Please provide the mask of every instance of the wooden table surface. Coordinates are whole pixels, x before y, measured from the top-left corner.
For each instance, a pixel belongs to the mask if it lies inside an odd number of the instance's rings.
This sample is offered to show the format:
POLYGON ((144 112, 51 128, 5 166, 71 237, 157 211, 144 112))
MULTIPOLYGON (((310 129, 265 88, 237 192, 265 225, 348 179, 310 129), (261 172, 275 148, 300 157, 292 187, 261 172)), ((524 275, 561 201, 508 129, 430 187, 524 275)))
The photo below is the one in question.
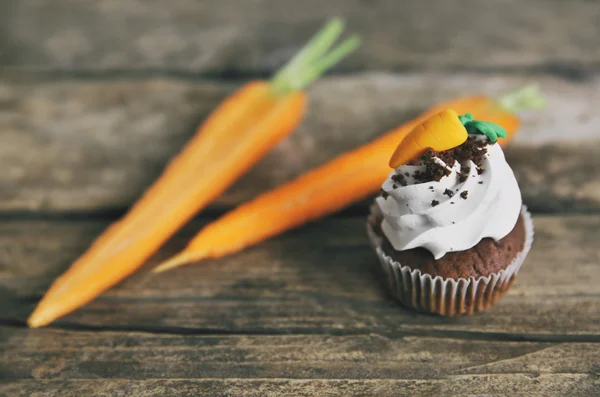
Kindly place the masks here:
POLYGON ((600 6, 589 0, 478 0, 282 1, 210 1, 60 0, 53 2, 0 0, 0 396, 329 396, 480 395, 600 396, 600 26, 600 6), (525 202, 533 212, 537 239, 511 291, 488 312, 455 319, 419 314, 398 306, 387 293, 365 231, 366 202, 233 255, 153 276, 151 267, 183 247, 200 227, 226 210, 392 128, 435 103, 459 95, 481 92, 496 95, 536 81, 549 102, 545 110, 523 112, 523 127, 505 154, 518 178, 525 202), (223 196, 180 232, 139 272, 83 308, 42 329, 28 329, 24 321, 55 277, 65 270, 111 222, 115 221, 158 175, 168 160, 181 148, 211 109, 243 81, 267 75, 282 64, 331 14, 347 17, 349 29, 364 36, 363 48, 309 90, 310 110, 299 131, 282 143, 223 196))

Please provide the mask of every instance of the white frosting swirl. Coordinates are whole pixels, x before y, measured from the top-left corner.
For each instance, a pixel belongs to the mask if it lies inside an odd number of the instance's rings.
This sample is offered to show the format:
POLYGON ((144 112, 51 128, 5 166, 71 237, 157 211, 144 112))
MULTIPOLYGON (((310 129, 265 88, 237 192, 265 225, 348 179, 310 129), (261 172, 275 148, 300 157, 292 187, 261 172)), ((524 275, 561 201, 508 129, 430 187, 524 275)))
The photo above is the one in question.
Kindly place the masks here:
MULTIPOLYGON (((376 201, 384 216, 382 231, 396 250, 403 250, 421 247, 428 249, 437 260, 449 252, 460 251, 470 249, 482 239, 487 237, 498 240, 506 236, 514 227, 518 219, 522 204, 521 194, 512 170, 506 161, 500 144, 488 144, 482 167, 483 172, 480 176, 473 161, 469 161, 470 174, 465 182, 460 182, 461 165, 457 161, 451 169, 451 174, 444 177, 438 182, 417 183, 412 176, 415 170, 423 170, 424 166, 403 165, 392 172, 382 186, 383 190, 389 194, 388 198, 378 197, 376 201), (396 174, 410 173, 410 177, 406 177, 407 186, 402 186, 390 178, 396 174), (443 194, 447 188, 455 194, 451 197, 443 194), (461 197, 462 192, 467 192, 467 199, 461 197), (432 200, 439 201, 438 205, 432 206, 432 200)), ((436 159, 440 164, 445 165, 441 160, 436 159)))

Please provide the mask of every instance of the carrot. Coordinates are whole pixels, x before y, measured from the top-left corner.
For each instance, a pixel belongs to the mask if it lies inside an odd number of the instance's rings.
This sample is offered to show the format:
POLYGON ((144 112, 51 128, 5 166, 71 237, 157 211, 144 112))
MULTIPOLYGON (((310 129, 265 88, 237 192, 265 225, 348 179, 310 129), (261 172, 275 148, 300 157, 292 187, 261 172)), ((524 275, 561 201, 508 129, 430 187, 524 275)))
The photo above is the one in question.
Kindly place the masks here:
POLYGON ((482 95, 459 98, 436 106, 416 118, 357 149, 341 155, 321 166, 316 168, 277 188, 261 195, 253 200, 238 207, 205 227, 188 245, 182 252, 155 268, 154 272, 160 272, 202 259, 219 257, 236 252, 268 238, 336 211, 376 193, 390 171, 387 160, 402 139, 418 125, 434 115, 448 108, 460 113, 470 112, 477 117, 503 126, 508 132, 507 138, 499 141, 504 146, 514 135, 520 123, 515 111, 525 108, 542 106, 543 102, 535 88, 528 88, 496 100, 482 95))
POLYGON ((343 31, 343 22, 334 18, 270 81, 255 81, 248 83, 224 101, 207 119, 181 153, 175 156, 158 179, 135 204, 123 219, 109 227, 92 245, 51 287, 28 320, 29 327, 37 327, 45 325, 83 305, 133 272, 190 218, 221 194, 274 146, 298 126, 305 112, 307 99, 303 89, 356 48, 360 42, 357 36, 351 37, 329 52, 330 48, 343 31))
POLYGON ((412 131, 402 139, 393 153, 389 161, 389 167, 396 168, 405 164, 414 159, 419 157, 429 148, 439 151, 449 150, 460 145, 466 141, 468 137, 468 133, 460 118, 454 110, 447 109, 443 111, 433 115, 423 122, 414 127, 412 131))
POLYGON ((438 152, 448 150, 457 147, 465 142, 470 134, 485 134, 491 142, 496 142, 498 138, 507 138, 506 129, 499 125, 488 121, 474 120, 471 113, 460 116, 452 109, 447 109, 439 113, 433 115, 421 123, 417 124, 400 142, 389 160, 389 166, 394 169, 422 156, 429 147, 438 152))

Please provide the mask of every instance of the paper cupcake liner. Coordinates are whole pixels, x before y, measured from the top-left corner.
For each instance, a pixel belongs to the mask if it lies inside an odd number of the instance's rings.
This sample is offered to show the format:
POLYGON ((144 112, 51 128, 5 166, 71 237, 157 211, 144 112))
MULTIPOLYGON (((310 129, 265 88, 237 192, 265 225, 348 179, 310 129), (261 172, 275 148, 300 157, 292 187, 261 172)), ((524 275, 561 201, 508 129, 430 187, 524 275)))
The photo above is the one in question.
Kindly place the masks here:
POLYGON ((453 317, 485 310, 498 301, 501 296, 507 291, 513 282, 531 247, 534 235, 534 228, 530 213, 524 205, 521 211, 525 225, 525 241, 523 251, 518 254, 508 267, 496 273, 483 277, 476 277, 453 279, 439 276, 433 277, 428 274, 422 274, 420 270, 415 270, 392 259, 382 249, 383 238, 374 233, 373 227, 376 223, 376 213, 380 210, 373 204, 367 223, 367 232, 379 258, 392 295, 403 304, 418 310, 453 317))

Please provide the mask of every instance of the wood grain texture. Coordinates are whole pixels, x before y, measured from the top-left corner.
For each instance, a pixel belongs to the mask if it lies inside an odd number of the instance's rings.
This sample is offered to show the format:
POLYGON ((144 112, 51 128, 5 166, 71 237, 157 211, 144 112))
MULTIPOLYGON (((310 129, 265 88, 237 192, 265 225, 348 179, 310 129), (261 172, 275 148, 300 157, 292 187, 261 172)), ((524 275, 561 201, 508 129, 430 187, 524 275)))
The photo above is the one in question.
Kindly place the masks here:
MULTIPOLYGON (((0 153, 0 211, 89 211, 124 208, 131 204, 160 173, 169 159, 180 150, 204 118, 237 85, 155 78, 136 80, 56 80, 28 75, 7 74, 0 82, 0 127, 2 134, 0 153)), ((216 207, 230 207, 248 199, 379 135, 418 114, 432 104, 460 95, 477 92, 497 95, 532 81, 538 81, 549 103, 547 110, 523 113, 524 125, 515 142, 506 152, 520 182, 525 201, 532 209, 545 211, 596 210, 600 208, 600 186, 596 177, 600 169, 600 115, 600 79, 597 75, 586 81, 566 80, 545 75, 531 77, 499 74, 483 75, 445 73, 407 74, 400 75, 369 73, 349 77, 324 79, 310 90, 310 109, 302 126, 288 139, 279 145, 240 181, 215 203, 216 207)))
POLYGON ((151 379, 166 377, 178 379, 211 378, 230 378, 353 379, 438 379, 453 375, 483 375, 520 373, 535 376, 552 373, 591 373, 600 369, 600 343, 546 343, 475 341, 420 337, 387 337, 375 334, 354 336, 288 335, 281 336, 193 335, 157 335, 129 332, 78 332, 48 329, 36 331, 30 330, 5 328, 0 330, 4 342, 0 342, 2 362, 1 374, 3 379, 83 379, 106 378, 151 379))
MULTIPOLYGON (((0 395, 15 396, 392 396, 433 395, 600 396, 600 215, 589 214, 600 210, 600 94, 599 6, 590 0, 458 0, 297 1, 173 0, 168 5, 156 0, 56 0, 4 0, 0 8, 0 395), (85 219, 89 214, 118 213, 134 202, 217 104, 242 83, 230 79, 269 75, 295 53, 329 16, 345 16, 349 30, 362 34, 364 46, 334 70, 352 75, 325 78, 310 89, 310 110, 299 131, 282 143, 211 207, 220 210, 230 208, 390 129, 437 102, 465 93, 482 92, 495 95, 537 79, 550 103, 546 110, 525 113, 523 129, 506 153, 530 209, 558 214, 535 217, 536 242, 513 288, 488 312, 456 319, 417 314, 399 306, 387 294, 376 259, 366 240, 364 217, 329 218, 285 234, 236 255, 189 266, 156 277, 147 269, 180 249, 208 219, 194 220, 148 262, 147 267, 88 305, 44 329, 28 330, 23 323, 50 283, 70 265, 109 224, 109 220, 85 219), (224 77, 224 82, 197 79, 224 77)), ((356 210, 366 212, 363 202, 356 210)))
POLYGON ((436 381, 383 379, 371 380, 343 379, 318 380, 308 379, 200 379, 112 380, 56 380, 46 381, 32 380, 10 381, 4 386, 0 385, 0 391, 14 396, 41 397, 59 396, 64 397, 78 397, 82 395, 96 397, 109 395, 117 397, 134 395, 142 397, 177 396, 234 396, 257 397, 300 396, 326 396, 361 397, 367 396, 390 397, 399 397, 419 395, 508 395, 522 397, 534 395, 549 396, 569 396, 580 397, 597 395, 600 390, 600 382, 596 374, 551 374, 534 377, 524 374, 503 374, 497 375, 455 376, 436 381))
MULTIPOLYGON (((535 216, 536 240, 516 283, 492 310, 474 316, 452 319, 416 314, 397 305, 387 295, 376 258, 367 242, 364 218, 328 219, 286 234, 236 255, 182 268, 162 275, 154 275, 141 271, 82 309, 60 320, 55 326, 70 328, 192 333, 231 332, 245 334, 281 335, 290 333, 348 335, 376 333, 386 335, 454 336, 475 339, 553 341, 600 341, 600 253, 596 243, 600 235, 600 216, 596 215, 535 216)), ((11 221, 0 224, 0 292, 4 307, 0 319, 6 323, 22 323, 52 280, 66 268, 92 241, 108 223, 102 222, 11 221)), ((196 223, 186 229, 149 262, 150 266, 181 248, 200 224, 196 223)))
MULTIPOLYGON (((352 394, 354 390, 395 381, 414 385, 414 392, 436 388, 451 385, 460 379, 477 383, 477 379, 491 379, 488 392, 505 393, 514 387, 513 382, 503 384, 492 380, 510 377, 523 382, 523 386, 539 392, 587 390, 598 385, 600 343, 542 343, 477 341, 419 337, 387 337, 376 334, 356 336, 318 336, 296 335, 274 336, 245 336, 157 335, 127 332, 75 332, 49 329, 35 330, 0 328, 0 379, 6 384, 25 386, 25 390, 36 387, 47 393, 60 393, 67 384, 92 387, 94 380, 103 379, 102 387, 106 388, 125 379, 132 381, 168 379, 186 380, 195 383, 203 379, 206 386, 220 378, 223 387, 232 387, 226 382, 277 381, 288 387, 295 384, 296 388, 288 391, 307 393, 313 380, 332 387, 328 382, 353 385, 345 392, 352 394), (557 385, 544 384, 542 380, 553 373, 567 383, 557 390, 557 385)), ((149 384, 140 383, 141 391, 153 390, 149 384)), ((199 391, 212 392, 198 383, 199 391)), ((240 395, 232 390, 232 395, 240 395)))
POLYGON ((594 1, 573 0, 566 3, 560 0, 463 0, 452 2, 441 0, 368 1, 270 0, 253 1, 231 0, 210 1, 182 0, 171 1, 167 8, 162 1, 116 0, 62 0, 49 3, 36 0, 10 0, 0 3, 0 25, 3 29, 0 48, 2 66, 66 70, 151 69, 212 73, 268 73, 278 67, 302 46, 329 17, 338 15, 348 19, 348 29, 363 35, 363 46, 357 54, 343 63, 342 70, 377 70, 461 68, 565 67, 593 67, 600 63, 597 39, 600 35, 600 11, 594 1))

